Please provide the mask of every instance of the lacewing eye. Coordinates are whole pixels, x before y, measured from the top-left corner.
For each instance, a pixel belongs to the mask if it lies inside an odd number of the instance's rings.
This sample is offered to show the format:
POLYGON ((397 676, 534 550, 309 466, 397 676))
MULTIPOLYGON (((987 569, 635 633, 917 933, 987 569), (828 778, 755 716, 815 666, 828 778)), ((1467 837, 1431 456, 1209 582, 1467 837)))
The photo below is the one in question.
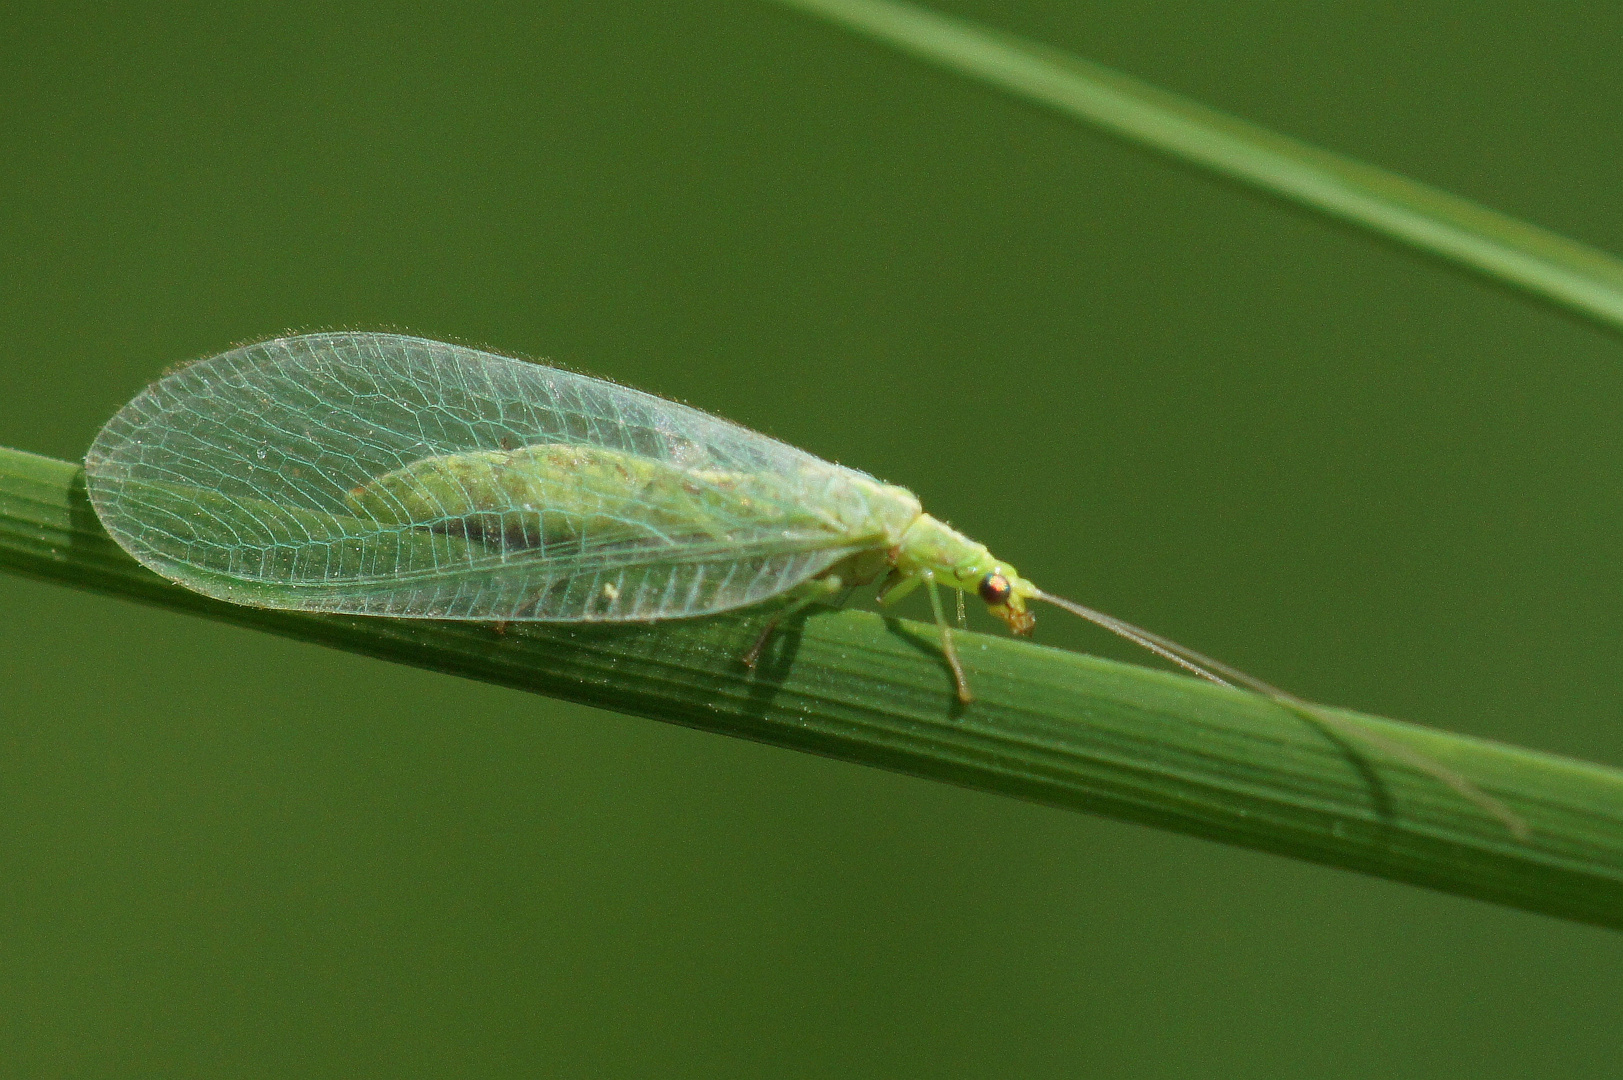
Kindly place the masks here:
POLYGON ((1001 573, 994 572, 986 575, 979 584, 977 591, 980 598, 989 605, 998 605, 1007 602, 1012 592, 1011 582, 1001 573))

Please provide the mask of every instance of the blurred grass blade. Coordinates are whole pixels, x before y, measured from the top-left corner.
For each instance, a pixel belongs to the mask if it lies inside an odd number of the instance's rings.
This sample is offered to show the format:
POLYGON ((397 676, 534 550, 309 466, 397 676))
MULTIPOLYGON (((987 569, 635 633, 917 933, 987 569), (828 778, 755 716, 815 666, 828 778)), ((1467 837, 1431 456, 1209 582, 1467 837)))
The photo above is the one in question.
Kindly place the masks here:
POLYGON ((0 568, 347 650, 602 707, 1245 846, 1599 925, 1623 929, 1623 772, 1349 712, 1334 713, 1349 727, 1431 758, 1469 777, 1531 825, 1532 841, 1517 843, 1499 821, 1421 772, 1338 740, 1265 699, 1176 675, 986 635, 963 634, 959 648, 980 700, 965 710, 957 707, 932 629, 856 611, 816 614, 785 633, 754 676, 737 659, 760 626, 761 613, 657 624, 597 627, 515 623, 501 636, 484 624, 311 615, 228 605, 172 585, 139 566, 108 538, 87 501, 79 465, 0 448, 0 568))
POLYGON ((1623 259, 1394 173, 1338 155, 1218 111, 1057 49, 896 0, 777 0, 781 3, 825 18, 960 73, 977 78, 1185 162, 1194 163, 1469 268, 1618 329, 1623 329, 1623 259))

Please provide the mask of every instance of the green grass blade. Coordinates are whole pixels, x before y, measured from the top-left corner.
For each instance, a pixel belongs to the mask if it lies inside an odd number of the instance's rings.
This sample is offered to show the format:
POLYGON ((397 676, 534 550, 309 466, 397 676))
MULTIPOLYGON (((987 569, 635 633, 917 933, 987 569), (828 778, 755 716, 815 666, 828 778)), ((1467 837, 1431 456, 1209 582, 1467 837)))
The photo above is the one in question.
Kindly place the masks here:
POLYGON ((1623 259, 1402 176, 1293 139, 1051 47, 896 0, 779 0, 971 77, 977 78, 1180 160, 1199 165, 1527 291, 1614 328, 1623 329, 1623 259))
POLYGON ((311 615, 231 606, 174 586, 139 566, 106 536, 87 501, 79 465, 0 448, 0 568, 347 650, 615 710, 1259 849, 1594 924, 1623 929, 1623 773, 1594 765, 1338 710, 1349 724, 1428 756, 1470 777, 1531 825, 1532 841, 1517 843, 1502 824, 1420 772, 1346 745, 1262 698, 1176 675, 992 636, 964 634, 959 647, 980 700, 965 710, 957 706, 931 628, 862 612, 820 612, 791 628, 754 676, 736 660, 760 626, 761 614, 606 628, 515 623, 503 636, 482 624, 311 615))

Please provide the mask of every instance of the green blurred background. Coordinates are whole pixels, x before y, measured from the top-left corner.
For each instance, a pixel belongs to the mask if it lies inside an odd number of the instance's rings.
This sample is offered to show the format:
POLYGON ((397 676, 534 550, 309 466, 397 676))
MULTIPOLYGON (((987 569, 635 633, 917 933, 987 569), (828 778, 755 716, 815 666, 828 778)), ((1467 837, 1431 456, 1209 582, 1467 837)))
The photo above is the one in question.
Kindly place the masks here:
MULTIPOLYGON (((76 459, 109 414, 166 366, 290 328, 391 327, 538 355, 688 401, 900 484, 1052 589, 1154 628, 1307 696, 1623 766, 1623 341, 1493 286, 1167 163, 763 1, 672 4, 10 5, 0 21, 0 443, 76 459)), ((35 582, 0 577, 0 1074, 7 1076, 631 1076, 1587 1077, 1623 1074, 1623 937, 1279 859, 405 669, 35 582)), ((1422 1, 1333 5, 953 0, 939 5, 1059 45, 1267 124, 1622 252, 1623 7, 1422 1)), ((1053 614, 1039 630, 1045 642, 1128 656, 1053 614)))

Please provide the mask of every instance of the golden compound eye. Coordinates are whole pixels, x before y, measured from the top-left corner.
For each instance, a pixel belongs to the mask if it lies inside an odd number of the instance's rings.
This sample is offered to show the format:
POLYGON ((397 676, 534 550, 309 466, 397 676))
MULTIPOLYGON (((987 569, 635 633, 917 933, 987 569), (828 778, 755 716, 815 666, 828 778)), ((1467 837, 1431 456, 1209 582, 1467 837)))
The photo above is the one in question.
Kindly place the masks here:
POLYGON ((983 578, 978 587, 978 595, 986 603, 990 605, 997 605, 1005 603, 1009 598, 1012 592, 1011 582, 1001 573, 994 572, 988 574, 983 578))

